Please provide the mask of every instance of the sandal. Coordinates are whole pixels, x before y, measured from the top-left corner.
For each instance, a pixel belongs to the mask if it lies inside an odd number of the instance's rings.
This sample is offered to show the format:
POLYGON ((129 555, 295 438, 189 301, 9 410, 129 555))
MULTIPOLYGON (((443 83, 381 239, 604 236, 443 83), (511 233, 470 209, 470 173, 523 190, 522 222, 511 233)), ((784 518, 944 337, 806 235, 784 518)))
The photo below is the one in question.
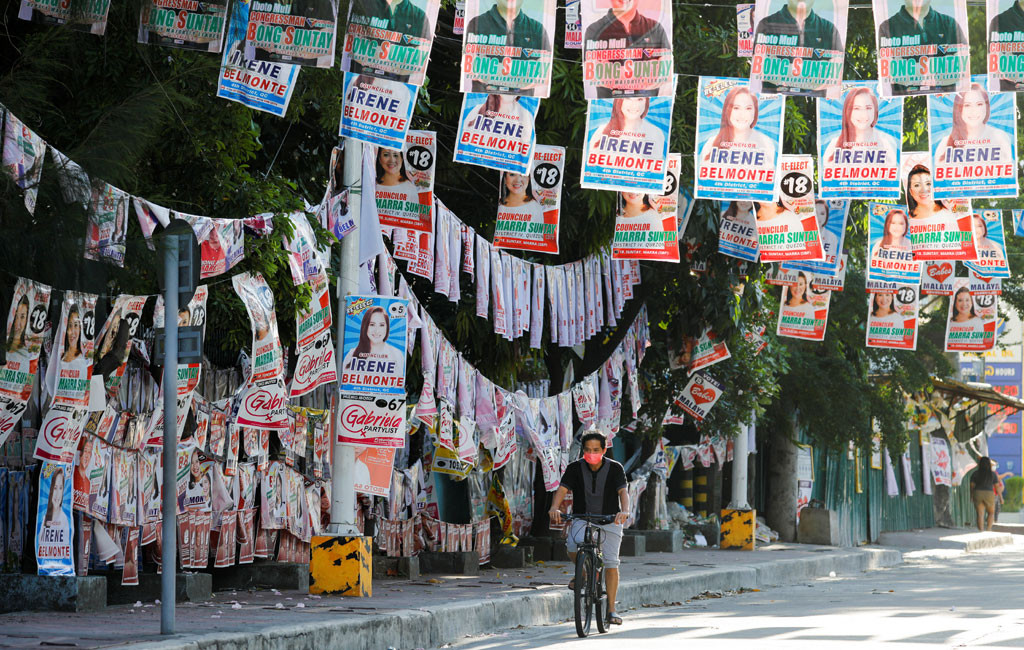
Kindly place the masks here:
POLYGON ((622 618, 614 612, 609 612, 607 619, 609 624, 616 625, 622 625, 622 618))

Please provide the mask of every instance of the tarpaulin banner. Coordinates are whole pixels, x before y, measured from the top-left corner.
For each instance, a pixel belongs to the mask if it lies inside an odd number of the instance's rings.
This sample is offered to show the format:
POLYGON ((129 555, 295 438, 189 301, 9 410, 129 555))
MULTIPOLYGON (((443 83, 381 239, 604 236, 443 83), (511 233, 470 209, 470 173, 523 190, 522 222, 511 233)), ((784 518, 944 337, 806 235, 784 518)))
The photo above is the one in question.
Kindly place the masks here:
POLYGON ((946 439, 942 437, 929 436, 930 440, 929 448, 931 473, 936 485, 952 486, 952 461, 948 444, 946 439))
POLYGON ((23 190, 25 206, 29 213, 34 213, 46 149, 46 144, 43 139, 30 129, 10 111, 4 111, 4 130, 2 156, 2 165, 19 189, 23 190))
POLYGON ((565 15, 564 48, 576 50, 582 49, 582 40, 581 13, 580 8, 581 4, 581 0, 566 0, 564 11, 565 15))
POLYGON ((749 58, 753 55, 753 28, 754 4, 737 4, 736 9, 737 43, 737 56, 749 58))
POLYGON ((681 168, 681 154, 669 154, 664 190, 660 193, 620 192, 618 198, 618 207, 612 244, 612 259, 639 259, 669 262, 679 262, 677 217, 678 205, 678 191, 681 168))
POLYGON ((799 260, 824 261, 815 207, 813 180, 813 160, 811 156, 784 155, 780 157, 778 181, 778 200, 770 203, 764 202, 756 204, 757 214, 756 218, 761 262, 795 261, 799 260))
POLYGON ((966 91, 928 96, 927 100, 930 149, 934 160, 934 193, 937 198, 957 197, 986 198, 1016 197, 1018 193, 1016 154, 1017 133, 1016 122, 1016 95, 1012 93, 988 93, 985 89, 983 75, 977 75, 966 91))
POLYGON ((972 214, 975 244, 978 255, 977 261, 964 261, 965 266, 982 276, 998 278, 1010 278, 1010 273, 1006 252, 1002 213, 998 210, 986 210, 972 214))
POLYGON ((819 170, 819 193, 822 198, 850 199, 898 200, 900 196, 900 145, 902 138, 903 114, 903 98, 879 98, 877 81, 843 82, 841 98, 837 99, 818 98, 817 111, 819 170))
POLYGON ((282 234, 282 242, 293 284, 297 286, 307 284, 324 271, 329 264, 329 247, 320 248, 306 213, 302 211, 295 211, 290 213, 276 216, 279 221, 286 221, 290 224, 292 231, 290 235, 282 234))
POLYGON ((6 361, 0 373, 0 446, 2 446, 26 410, 39 367, 39 357, 43 341, 51 292, 51 288, 45 284, 19 277, 15 284, 8 316, 5 344, 6 348, 6 361))
POLYGON ((125 250, 125 240, 127 232, 128 194, 117 188, 101 181, 95 181, 92 186, 90 202, 88 208, 88 221, 85 241, 84 258, 95 261, 107 260, 123 268, 125 250))
POLYGON ((249 21, 246 37, 246 48, 251 48, 257 61, 280 62, 324 68, 330 68, 334 65, 335 37, 337 24, 338 2, 328 1, 280 3, 267 1, 250 0, 249 21))
POLYGON ((867 279, 898 282, 908 284, 919 284, 921 276, 921 262, 915 261, 908 235, 909 220, 905 207, 900 205, 870 202, 867 205, 869 220, 869 233, 868 246, 869 256, 867 274, 867 279))
MULTIPOLYGON (((170 210, 140 197, 132 197, 132 204, 149 250, 155 250, 155 246, 152 240, 153 234, 158 226, 166 227, 170 220, 170 210)), ((86 187, 88 192, 88 182, 86 178, 86 187)), ((56 151, 51 148, 51 152, 56 151)))
POLYGON ((974 239, 971 204, 968 199, 958 198, 936 199, 934 193, 929 155, 924 152, 904 152, 902 156, 903 180, 907 201, 909 220, 908 235, 915 260, 921 261, 940 260, 976 260, 977 254, 974 239))
POLYGON ((813 288, 813 274, 800 270, 794 286, 783 286, 776 335, 814 341, 823 341, 827 324, 831 291, 813 288))
POLYGON ((695 198, 702 199, 772 201, 775 195, 777 162, 782 145, 784 98, 780 96, 759 97, 751 92, 746 79, 701 77, 697 88, 697 130, 695 142, 695 198))
POLYGON ((493 247, 557 254, 559 250, 558 242, 561 194, 564 172, 565 149, 561 147, 537 144, 533 153, 533 168, 529 174, 520 174, 513 172, 504 172, 501 176, 498 211, 493 240, 493 247))
POLYGON ((322 385, 336 381, 335 352, 330 330, 332 322, 329 291, 329 284, 326 273, 322 273, 311 281, 311 296, 309 305, 304 311, 296 310, 296 344, 298 356, 288 395, 293 398, 307 393, 322 385))
POLYGON ((375 162, 375 198, 381 228, 402 228, 417 231, 429 231, 432 227, 431 217, 436 159, 436 133, 431 131, 420 131, 412 130, 407 132, 404 146, 400 150, 377 147, 375 162))
POLYGON ((36 514, 35 551, 39 576, 74 576, 73 544, 72 489, 71 466, 44 462, 40 470, 39 481, 39 494, 36 514))
POLYGON ((141 5, 138 38, 139 43, 218 53, 221 52, 227 16, 227 2, 219 3, 201 3, 188 0, 144 0, 141 5))
POLYGON ((952 261, 925 262, 920 291, 922 295, 936 295, 953 296, 954 275, 956 262, 952 261))
POLYGON ((345 186, 342 176, 344 167, 344 140, 341 145, 333 148, 331 156, 328 183, 325 193, 317 212, 318 219, 321 225, 335 236, 339 241, 355 229, 355 223, 348 211, 349 197, 349 188, 345 186))
POLYGON ((388 497, 390 493, 392 470, 395 454, 395 448, 373 447, 364 447, 356 450, 353 480, 353 485, 355 492, 369 495, 388 497))
POLYGON ((343 365, 340 389, 342 393, 357 393, 405 397, 406 342, 408 301, 402 298, 378 296, 347 296, 345 304, 345 332, 343 346, 343 365))
POLYGON ((418 86, 364 75, 345 72, 343 108, 339 128, 339 136, 353 138, 360 141, 393 149, 400 149, 404 146, 418 91, 418 86))
POLYGON ((545 98, 549 96, 553 56, 553 36, 556 6, 554 0, 531 0, 510 4, 493 0, 466 0, 465 7, 466 21, 463 38, 460 88, 461 92, 521 94, 545 98))
POLYGON ((709 328, 705 328, 700 337, 683 336, 675 342, 669 356, 669 367, 673 369, 684 368, 691 374, 716 363, 730 358, 731 354, 726 344, 709 328))
POLYGON ((217 93, 217 97, 240 103, 250 108, 270 113, 279 117, 284 117, 291 98, 300 68, 296 65, 276 62, 257 61, 245 41, 249 22, 250 2, 237 1, 231 4, 230 19, 224 42, 224 47, 217 93))
POLYGON ((914 285, 901 285, 897 290, 870 292, 867 299, 868 312, 865 336, 867 347, 915 350, 917 341, 918 319, 918 287, 914 285))
POLYGON ((53 403, 81 406, 87 405, 93 368, 93 352, 94 348, 96 295, 65 291, 62 307, 61 320, 54 339, 53 354, 50 360, 46 377, 47 387, 53 398, 53 403))
MULTIPOLYGON (((178 364, 176 391, 178 437, 182 434, 188 414, 193 392, 198 385, 201 377, 202 364, 178 364)), ((207 285, 200 285, 188 305, 180 306, 176 317, 179 326, 195 326, 203 328, 203 336, 205 340, 205 333, 208 291, 207 285)), ((163 412, 161 399, 147 428, 147 446, 161 447, 163 439, 163 412)), ((157 296, 154 312, 154 327, 161 328, 165 326, 165 310, 162 296, 157 296)))
POLYGON ((616 96, 654 96, 671 97, 674 92, 672 37, 673 31, 671 2, 667 0, 642 0, 625 6, 610 0, 581 0, 581 22, 583 30, 583 73, 584 93, 585 99, 610 98, 616 96))
POLYGON ((386 447, 401 448, 405 446, 407 409, 405 395, 342 394, 339 403, 340 410, 337 437, 338 443, 378 447, 386 447))
POLYGON ((752 262, 757 262, 759 257, 756 217, 754 210, 754 204, 748 201, 718 202, 720 214, 719 235, 718 248, 720 253, 752 262))
POLYGON ((844 253, 838 257, 838 268, 835 274, 831 275, 823 274, 815 274, 812 283, 812 288, 839 292, 843 291, 845 283, 846 271, 848 267, 848 255, 844 253))
POLYGON ((115 395, 125 370, 129 353, 148 297, 122 295, 117 297, 111 310, 96 339, 93 372, 93 376, 102 377, 108 396, 115 395))
POLYGON ((48 0, 21 0, 18 18, 49 26, 64 25, 72 29, 98 35, 104 35, 107 24, 110 0, 100 0, 96 2, 88 2, 84 0, 70 0, 59 2, 48 0))
POLYGON ((588 102, 587 134, 580 186, 589 189, 605 189, 621 191, 642 191, 659 193, 663 191, 666 173, 672 108, 672 97, 630 97, 592 100, 588 102))
POLYGON ((781 2, 770 0, 758 0, 754 14, 753 52, 751 62, 751 89, 759 95, 778 93, 786 95, 821 96, 838 94, 843 77, 848 4, 847 0, 829 0, 815 3, 781 2))
POLYGON ((452 26, 452 33, 455 35, 463 35, 465 28, 465 0, 457 0, 455 4, 455 8, 452 26))
POLYGON ((824 261, 794 261, 785 263, 785 267, 789 270, 804 270, 815 274, 816 280, 820 280, 822 276, 835 276, 839 274, 841 267, 845 271, 843 264, 842 255, 845 233, 845 228, 851 202, 834 200, 827 201, 819 199, 814 201, 814 209, 824 256, 824 261))
POLYGON ((395 5, 369 0, 356 0, 351 3, 341 66, 343 71, 389 79, 418 86, 422 85, 431 48, 440 4, 439 0, 411 0, 395 5))
POLYGON ((954 283, 954 295, 949 299, 948 317, 945 338, 945 352, 970 351, 982 351, 994 349, 996 340, 996 323, 997 297, 993 295, 976 295, 971 291, 968 278, 955 278, 954 283))
POLYGON ((966 0, 937 0, 919 3, 906 3, 902 0, 872 0, 875 26, 878 72, 882 96, 915 95, 953 91, 966 84, 970 77, 970 55, 968 39, 966 0))
POLYGON ((1024 68, 1021 57, 1024 52, 1024 16, 1017 0, 986 0, 986 15, 988 51, 987 64, 988 80, 987 84, 989 92, 1012 92, 1024 89, 1024 68))
POLYGON ((250 358, 252 366, 246 389, 238 409, 237 419, 238 425, 280 430, 289 427, 284 406, 287 395, 284 384, 283 350, 280 342, 273 293, 261 274, 243 273, 232 277, 233 288, 245 305, 250 319, 253 335, 250 358))
POLYGON ((244 234, 243 221, 239 219, 219 219, 174 212, 172 216, 185 220, 191 225, 200 245, 201 257, 200 278, 204 279, 217 276, 231 270, 244 256, 244 234))
POLYGON ((501 171, 509 171, 526 175, 530 169, 535 141, 535 122, 540 100, 534 97, 478 93, 465 93, 463 101, 453 161, 487 167, 501 171))
POLYGON ((675 399, 675 405, 682 409, 698 422, 702 422, 724 391, 722 384, 712 378, 709 374, 701 372, 693 375, 683 390, 675 399))

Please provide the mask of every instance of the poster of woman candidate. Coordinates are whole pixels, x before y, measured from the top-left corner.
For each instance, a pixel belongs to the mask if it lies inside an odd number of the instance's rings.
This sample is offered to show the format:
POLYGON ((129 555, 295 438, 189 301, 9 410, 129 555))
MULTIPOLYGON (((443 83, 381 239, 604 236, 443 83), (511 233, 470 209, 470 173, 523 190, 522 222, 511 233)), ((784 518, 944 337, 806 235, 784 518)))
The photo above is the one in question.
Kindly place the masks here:
POLYGON ((69 291, 64 293, 61 320, 55 336, 53 352, 46 376, 47 387, 52 396, 54 404, 84 405, 88 403, 89 384, 92 375, 95 326, 95 313, 96 295, 69 291))
POLYGON ((794 286, 783 286, 776 335, 814 341, 824 340, 830 302, 831 291, 813 287, 814 275, 804 271, 799 271, 794 286))
MULTIPOLYGON (((679 180, 681 168, 681 154, 669 154, 665 185, 662 193, 620 192, 612 246, 612 259, 640 259, 670 262, 679 262, 677 217, 679 180)), ((580 292, 585 296, 593 295, 588 292, 580 292)))
POLYGON ((19 277, 16 281, 7 320, 6 341, 6 362, 0 372, 0 446, 7 439, 24 412, 34 384, 50 300, 51 287, 34 281, 19 277))
POLYGON ((345 306, 345 332, 343 344, 343 359, 340 389, 342 393, 359 393, 379 395, 405 396, 405 383, 407 316, 408 303, 405 299, 380 296, 347 296, 345 306))
POLYGON ((415 85, 422 85, 431 47, 440 4, 439 0, 354 0, 350 6, 348 26, 344 41, 341 69, 346 72, 369 75, 415 85))
POLYGON ((824 257, 815 205, 813 185, 813 158, 809 156, 786 155, 780 157, 778 181, 778 200, 771 202, 759 202, 755 204, 760 256, 761 262, 774 262, 803 260, 822 261, 824 257))
POLYGON ((24 193, 25 206, 29 213, 34 213, 47 145, 42 138, 29 128, 10 111, 3 111, 4 123, 2 157, 3 167, 15 183, 24 193))
POLYGON ((231 270, 244 256, 244 236, 243 221, 239 219, 223 219, 192 215, 179 212, 172 212, 172 217, 184 220, 190 224, 200 245, 201 257, 200 278, 204 279, 217 276, 231 270))
POLYGON ((752 262, 757 262, 759 255, 756 219, 754 204, 748 201, 718 201, 720 217, 719 232, 719 252, 726 255, 752 262))
POLYGON ((528 174, 520 174, 513 172, 502 172, 499 190, 499 202, 493 241, 494 248, 524 250, 555 254, 559 252, 558 239, 561 191, 564 173, 565 149, 561 147, 537 144, 534 150, 532 171, 528 174))
POLYGON ((1010 278, 1007 258, 1002 217, 1002 212, 998 210, 986 210, 972 214, 975 243, 978 256, 977 261, 964 261, 966 267, 982 276, 992 278, 1010 278))
POLYGON ((970 78, 970 56, 968 40, 966 0, 872 0, 875 25, 878 71, 881 93, 883 97, 949 92, 964 89, 970 78))
POLYGON ((583 32, 583 62, 584 94, 586 99, 610 98, 621 96, 671 97, 674 90, 672 43, 672 10, 670 0, 581 0, 581 21, 583 32))
POLYGON ((377 146, 374 159, 376 205, 382 228, 396 227, 418 231, 429 231, 432 226, 431 216, 436 158, 436 132, 413 130, 406 133, 404 145, 400 150, 377 146))
POLYGON ((698 84, 695 176, 695 198, 703 199, 771 201, 774 197, 778 157, 781 150, 784 98, 780 96, 759 97, 751 92, 747 79, 701 77, 698 84))
POLYGON ((867 347, 915 350, 917 339, 918 299, 918 285, 901 285, 894 291, 887 290, 868 293, 867 299, 868 311, 865 338, 867 347))
POLYGON ((819 195, 827 199, 853 199, 898 200, 900 189, 899 172, 903 119, 903 98, 881 98, 878 94, 878 83, 874 81, 843 82, 841 98, 835 99, 817 99, 817 110, 819 169, 819 195))
POLYGON ((817 280, 821 281, 823 275, 833 277, 839 274, 842 263, 842 254, 844 243, 847 217, 849 213, 850 201, 827 200, 817 199, 814 203, 814 209, 824 257, 823 261, 799 261, 787 262, 785 266, 789 270, 805 270, 815 274, 817 280))
POLYGON ((987 85, 989 92, 1012 92, 1024 90, 1024 32, 1024 9, 1020 5, 1019 0, 986 0, 986 15, 988 50, 987 66, 988 78, 987 85))
POLYGON ((868 259, 867 279, 914 284, 920 283, 921 273, 921 262, 914 260, 909 235, 909 220, 905 206, 893 204, 871 202, 867 204, 869 219, 868 259))
POLYGON ((93 373, 94 377, 101 376, 108 394, 113 395, 124 373, 133 338, 136 334, 141 315, 149 296, 134 296, 122 295, 117 297, 111 310, 96 339, 93 373))
POLYGON ((40 471, 38 499, 36 521, 35 550, 39 575, 56 576, 75 576, 72 552, 73 541, 72 494, 71 467, 55 463, 44 462, 40 471))
POLYGON ((982 351, 994 349, 996 340, 996 319, 997 297, 993 295, 974 295, 970 289, 968 278, 957 278, 954 282, 954 292, 949 301, 944 350, 948 352, 969 351, 982 351))
POLYGON ((977 260, 970 200, 962 198, 936 199, 933 177, 930 166, 930 156, 925 152, 904 152, 902 156, 901 176, 906 194, 908 222, 908 235, 915 260, 923 261, 942 260, 977 260))
POLYGON ((592 100, 588 102, 587 135, 581 177, 581 187, 588 189, 606 189, 626 192, 631 191, 662 192, 665 182, 672 108, 672 97, 626 97, 622 98, 592 100))
POLYGON ((329 292, 329 281, 324 271, 310 281, 311 297, 308 307, 304 310, 296 310, 296 337, 297 359, 289 391, 289 397, 297 397, 305 394, 322 385, 337 381, 335 351, 330 330, 332 319, 329 292))
POLYGON ((497 94, 465 93, 463 102, 456 145, 454 153, 454 161, 527 175, 530 167, 535 140, 535 121, 540 99, 529 97, 497 94))
POLYGON ((990 93, 985 89, 983 76, 977 74, 966 91, 928 96, 929 140, 934 163, 934 193, 937 198, 967 197, 976 198, 1016 197, 1018 193, 1016 154, 1016 95, 1012 93, 990 93))
POLYGON ((250 0, 249 23, 246 35, 246 46, 253 48, 256 61, 279 62, 323 68, 330 68, 334 65, 335 42, 338 8, 337 0, 296 0, 286 3, 263 0, 250 0))
MULTIPOLYGON (((176 318, 179 326, 197 326, 203 328, 203 334, 205 338, 206 312, 206 306, 208 294, 208 285, 199 285, 193 297, 187 305, 179 306, 176 318)), ((179 364, 177 392, 179 404, 188 397, 197 386, 201 375, 202 364, 179 364)), ((157 296, 154 312, 154 327, 161 328, 165 326, 165 310, 162 296, 157 296)), ((154 444, 158 446, 162 445, 162 437, 154 444)), ((179 410, 179 416, 183 411, 179 410)))
POLYGON ((217 53, 221 52, 223 36, 227 20, 227 2, 219 3, 190 3, 168 2, 164 0, 144 0, 141 4, 138 37, 138 43, 159 45, 171 47, 217 53))
POLYGON ((464 92, 527 95, 545 98, 549 96, 552 64, 555 9, 555 0, 530 0, 510 2, 506 0, 467 0, 465 4, 466 20, 463 37, 460 90, 464 92))
POLYGON ((812 96, 838 95, 843 76, 848 2, 844 0, 760 0, 755 4, 753 47, 751 66, 750 86, 754 93, 812 96))
POLYGON ((339 137, 350 137, 370 144, 401 150, 404 146, 419 86, 346 72, 344 86, 345 90, 339 130, 339 137))
POLYGON ((85 241, 84 258, 95 261, 107 260, 123 268, 125 249, 125 240, 127 232, 128 194, 117 188, 101 181, 95 181, 92 186, 90 202, 88 208, 89 216, 85 241))
POLYGON ((232 284, 236 293, 243 302, 250 319, 253 336, 250 358, 252 366, 246 389, 239 406, 237 420, 239 425, 278 430, 287 429, 288 423, 285 410, 286 392, 284 384, 284 368, 282 347, 280 341, 272 291, 261 274, 247 273, 232 276, 232 284))

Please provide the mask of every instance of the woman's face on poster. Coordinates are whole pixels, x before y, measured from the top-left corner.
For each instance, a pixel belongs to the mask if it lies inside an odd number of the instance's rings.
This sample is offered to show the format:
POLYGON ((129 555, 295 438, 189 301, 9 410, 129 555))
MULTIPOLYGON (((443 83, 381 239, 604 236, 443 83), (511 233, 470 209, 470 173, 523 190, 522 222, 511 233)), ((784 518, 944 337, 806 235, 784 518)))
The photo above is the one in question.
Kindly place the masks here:
POLYGON ((386 341, 388 334, 388 327, 387 316, 380 311, 376 311, 370 316, 370 320, 367 329, 367 336, 372 344, 380 344, 386 341))
POLYGON ((892 216, 887 234, 895 238, 901 238, 907 233, 907 222, 902 212, 897 212, 892 216))
POLYGON ((731 108, 729 119, 730 125, 735 129, 745 130, 750 128, 753 123, 756 110, 754 97, 749 93, 740 93, 736 97, 731 108))
POLYGON ((525 194, 528 181, 526 176, 524 175, 512 172, 507 172, 505 175, 505 187, 510 194, 525 194))
POLYGON ((797 278, 795 286, 793 290, 793 298, 798 299, 805 299, 807 291, 807 280, 803 274, 799 274, 797 278))
POLYGON ((646 98, 640 97, 629 98, 623 99, 621 103, 621 110, 624 117, 630 120, 638 120, 642 118, 647 107, 648 102, 646 98))
POLYGON ((851 107, 850 118, 852 124, 857 131, 865 131, 871 128, 876 118, 876 112, 874 104, 870 96, 866 93, 859 93, 854 99, 851 107))
POLYGON ((877 310, 886 311, 890 310, 893 300, 892 294, 888 293, 876 293, 874 296, 875 306, 877 310))
POLYGON ((962 107, 961 118, 964 124, 970 127, 978 127, 982 126, 986 123, 987 105, 985 92, 977 90, 970 90, 964 94, 962 107))
POLYGON ((643 203, 643 193, 635 192, 621 192, 623 200, 626 206, 640 207, 643 203))
POLYGON ((969 316, 973 306, 972 297, 968 291, 961 291, 956 295, 955 302, 955 316, 969 316))
POLYGON ((753 204, 749 202, 736 202, 736 211, 735 211, 737 219, 749 219, 753 214, 753 204))
POLYGON ((192 457, 191 455, 190 470, 191 476, 195 479, 199 477, 201 471, 199 458, 197 452, 193 452, 192 457))
POLYGON ((828 207, 822 202, 815 202, 815 215, 819 229, 823 228, 827 222, 828 218, 828 207))
POLYGON ((388 149, 381 147, 378 154, 380 165, 385 172, 391 174, 398 174, 400 170, 402 162, 402 152, 397 150, 388 149))
POLYGON ((81 321, 78 313, 73 313, 68 317, 67 328, 67 350, 74 349, 76 353, 81 354, 81 321))
POLYGON ((910 194, 917 203, 930 203, 933 191, 931 174, 922 172, 914 175, 909 182, 909 190, 910 194))
POLYGON ((27 327, 29 312, 28 305, 23 304, 19 304, 16 310, 14 320, 12 326, 12 331, 16 337, 23 337, 27 327))
POLYGON ((975 238, 979 239, 987 237, 987 226, 983 218, 976 213, 973 217, 973 222, 975 238))

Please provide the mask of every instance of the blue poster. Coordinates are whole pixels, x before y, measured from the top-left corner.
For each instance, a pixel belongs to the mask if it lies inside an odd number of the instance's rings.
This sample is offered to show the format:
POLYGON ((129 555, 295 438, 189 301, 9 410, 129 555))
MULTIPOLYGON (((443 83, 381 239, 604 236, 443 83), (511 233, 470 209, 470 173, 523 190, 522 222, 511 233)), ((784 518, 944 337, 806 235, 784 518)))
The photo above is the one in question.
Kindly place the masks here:
POLYGON ((824 261, 803 261, 785 262, 786 270, 799 270, 808 271, 818 276, 823 276, 835 277, 840 271, 842 263, 842 254, 845 235, 845 226, 850 206, 850 201, 831 200, 827 201, 819 199, 815 200, 815 212, 823 249, 824 261))
POLYGON ((667 165, 672 106, 672 97, 627 97, 623 98, 589 100, 586 132, 587 136, 581 175, 581 187, 589 189, 604 189, 629 192, 640 190, 661 194, 664 190, 667 165))
POLYGON ((772 201, 776 182, 776 172, 782 137, 784 98, 778 95, 758 96, 750 92, 747 79, 701 77, 699 81, 695 168, 696 198, 701 199, 772 201))
POLYGON ((339 137, 347 137, 392 149, 403 150, 419 87, 410 84, 346 72, 342 114, 339 129, 339 137))
POLYGON ((340 393, 354 393, 405 396, 405 376, 407 341, 407 317, 408 303, 407 299, 379 296, 350 296, 346 296, 342 375, 339 384, 340 393))
POLYGON ((506 171, 526 175, 530 169, 535 141, 535 121, 540 99, 533 97, 479 93, 465 93, 454 155, 455 162, 477 165, 501 171, 506 171))
POLYGON ((819 195, 826 199, 855 199, 898 200, 900 196, 899 170, 903 119, 903 98, 880 98, 876 81, 844 82, 842 96, 837 99, 818 98, 817 103, 819 174, 819 195))
POLYGON ((72 512, 73 492, 72 469, 70 465, 58 463, 44 462, 40 470, 38 506, 37 507, 35 548, 39 575, 58 576, 74 576, 73 547, 73 525, 72 512))
POLYGON ((1002 211, 998 210, 985 210, 972 214, 973 228, 978 259, 974 261, 964 261, 965 266, 980 276, 988 278, 1010 278, 1010 273, 1005 245, 1002 211))
POLYGON ((930 150, 933 156, 934 194, 936 198, 950 198, 959 197, 982 198, 1016 197, 1018 193, 1016 154, 1016 93, 989 93, 985 88, 985 75, 975 75, 967 91, 927 96, 930 150))
POLYGON ((867 279, 895 282, 907 284, 919 284, 921 280, 921 262, 914 261, 908 230, 909 220, 905 205, 869 202, 867 206, 869 219, 868 260, 867 279))
POLYGON ((759 255, 759 244, 757 235, 756 216, 753 203, 746 201, 731 201, 729 202, 718 202, 720 217, 718 249, 720 253, 752 262, 757 262, 759 255))

